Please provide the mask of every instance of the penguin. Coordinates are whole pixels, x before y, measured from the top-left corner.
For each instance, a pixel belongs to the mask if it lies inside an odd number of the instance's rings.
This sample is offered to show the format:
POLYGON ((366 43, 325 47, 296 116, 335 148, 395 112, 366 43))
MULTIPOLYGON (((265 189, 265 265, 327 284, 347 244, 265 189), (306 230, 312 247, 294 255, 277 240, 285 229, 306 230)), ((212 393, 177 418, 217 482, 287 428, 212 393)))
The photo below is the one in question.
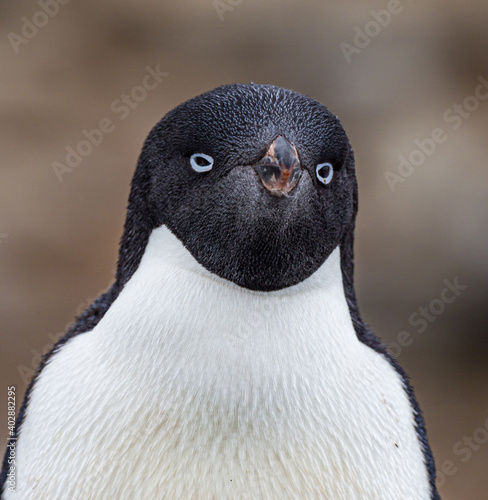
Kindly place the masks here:
POLYGON ((2 473, 3 499, 244 499, 439 500, 435 482, 435 467, 421 412, 406 373, 361 319, 356 300, 353 278, 353 244, 358 195, 353 150, 339 119, 320 103, 310 97, 272 85, 234 84, 222 86, 180 104, 155 125, 144 143, 133 178, 114 285, 92 303, 42 361, 26 393, 16 424, 16 488, 9 487, 7 452, 2 473))

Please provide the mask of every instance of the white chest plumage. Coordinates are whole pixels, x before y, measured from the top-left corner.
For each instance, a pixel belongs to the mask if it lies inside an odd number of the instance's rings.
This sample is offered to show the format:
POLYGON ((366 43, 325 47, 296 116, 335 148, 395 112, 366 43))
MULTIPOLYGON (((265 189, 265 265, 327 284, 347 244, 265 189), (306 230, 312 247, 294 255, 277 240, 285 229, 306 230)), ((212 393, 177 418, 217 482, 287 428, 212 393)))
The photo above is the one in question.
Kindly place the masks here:
POLYGON ((358 341, 353 329, 342 286, 338 248, 315 274, 297 286, 273 293, 251 292, 215 277, 201 267, 164 225, 153 231, 140 266, 95 329, 72 339, 53 357, 36 382, 18 443, 18 492, 6 494, 6 499, 204 499, 258 499, 421 500, 429 498, 428 478, 414 426, 413 415, 400 378, 385 359, 358 341))

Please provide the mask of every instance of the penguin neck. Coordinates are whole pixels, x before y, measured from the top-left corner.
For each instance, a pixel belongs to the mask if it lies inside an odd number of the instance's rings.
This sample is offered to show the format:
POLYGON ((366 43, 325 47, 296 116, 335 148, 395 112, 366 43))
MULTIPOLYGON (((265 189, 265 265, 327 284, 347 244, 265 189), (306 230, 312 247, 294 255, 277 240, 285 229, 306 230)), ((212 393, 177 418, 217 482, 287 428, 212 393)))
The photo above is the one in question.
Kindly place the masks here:
MULTIPOLYGON (((336 248, 320 268, 311 276, 302 282, 289 288, 271 292, 252 291, 238 286, 211 273, 198 263, 180 241, 165 225, 152 231, 139 266, 99 324, 107 347, 116 357, 141 356, 136 365, 151 371, 156 379, 167 375, 167 370, 161 370, 161 365, 175 373, 192 364, 192 370, 209 375, 208 370, 235 372, 245 364, 250 371, 262 369, 268 358, 287 365, 294 359, 299 367, 303 363, 311 366, 316 356, 322 356, 322 361, 343 356, 358 344, 345 297, 341 269, 340 248, 336 248)), ((273 363, 266 369, 273 369, 273 363)))

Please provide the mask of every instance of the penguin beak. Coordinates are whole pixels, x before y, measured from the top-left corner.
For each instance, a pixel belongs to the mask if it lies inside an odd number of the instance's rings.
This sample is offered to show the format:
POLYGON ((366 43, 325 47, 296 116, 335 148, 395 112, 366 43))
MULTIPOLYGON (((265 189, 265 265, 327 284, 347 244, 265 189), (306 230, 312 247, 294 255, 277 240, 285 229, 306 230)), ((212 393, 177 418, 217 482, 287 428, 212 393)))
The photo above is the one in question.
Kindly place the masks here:
POLYGON ((253 167, 259 176, 264 186, 274 195, 281 196, 290 192, 297 184, 302 173, 302 169, 296 148, 288 140, 279 135, 271 144, 265 156, 253 167))

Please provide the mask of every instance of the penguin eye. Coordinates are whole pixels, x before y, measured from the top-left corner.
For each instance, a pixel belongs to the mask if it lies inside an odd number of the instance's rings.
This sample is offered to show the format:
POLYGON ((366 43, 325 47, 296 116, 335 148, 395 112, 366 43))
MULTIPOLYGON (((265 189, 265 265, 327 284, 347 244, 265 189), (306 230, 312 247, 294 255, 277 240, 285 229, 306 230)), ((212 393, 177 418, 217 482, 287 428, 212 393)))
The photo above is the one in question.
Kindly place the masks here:
POLYGON ((316 174, 317 178, 321 183, 325 185, 329 184, 332 179, 333 175, 334 172, 333 167, 330 163, 326 162, 328 163, 322 163, 317 165, 316 170, 316 174))
POLYGON ((213 166, 214 161, 212 157, 208 155, 201 153, 194 153, 190 158, 190 162, 193 169, 197 172, 206 172, 211 170, 213 166))

